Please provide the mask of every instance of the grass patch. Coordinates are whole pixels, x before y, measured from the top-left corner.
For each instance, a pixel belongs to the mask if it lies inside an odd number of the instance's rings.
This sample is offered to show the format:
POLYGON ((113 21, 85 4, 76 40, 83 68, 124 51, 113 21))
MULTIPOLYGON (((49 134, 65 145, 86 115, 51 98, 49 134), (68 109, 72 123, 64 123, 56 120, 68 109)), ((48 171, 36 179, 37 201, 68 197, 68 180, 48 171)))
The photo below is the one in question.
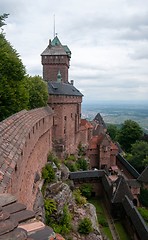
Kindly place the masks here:
MULTIPOLYGON (((107 236, 109 240, 113 240, 113 238, 110 230, 108 226, 106 215, 104 211, 102 199, 95 198, 91 198, 90 200, 89 198, 89 202, 93 204, 96 208, 96 211, 99 225, 101 226, 102 232, 107 236)), ((127 234, 123 226, 120 222, 115 222, 115 227, 117 231, 119 236, 120 236, 120 240, 131 240, 131 239, 127 234)))
POLYGON ((109 240, 113 240, 113 238, 110 230, 109 227, 103 227, 103 233, 107 236, 109 240))
POLYGON ((94 198, 90 198, 89 201, 91 203, 96 207, 96 212, 99 214, 104 214, 104 211, 102 205, 101 199, 94 198))
POLYGON ((115 227, 119 235, 120 239, 121 240, 131 240, 131 239, 127 234, 123 226, 120 222, 115 222, 115 227))
POLYGON ((107 236, 109 240, 113 240, 111 232, 109 228, 106 216, 104 212, 103 206, 102 203, 102 199, 96 198, 93 198, 89 199, 89 202, 93 204, 96 208, 96 210, 98 222, 101 228, 103 233, 107 236))

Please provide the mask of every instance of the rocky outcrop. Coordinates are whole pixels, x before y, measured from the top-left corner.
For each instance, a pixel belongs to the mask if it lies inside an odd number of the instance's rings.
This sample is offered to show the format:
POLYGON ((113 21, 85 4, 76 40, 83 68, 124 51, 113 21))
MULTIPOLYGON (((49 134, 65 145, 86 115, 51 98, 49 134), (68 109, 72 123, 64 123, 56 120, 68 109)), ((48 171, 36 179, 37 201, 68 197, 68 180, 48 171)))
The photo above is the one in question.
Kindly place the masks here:
POLYGON ((41 221, 44 222, 45 222, 45 214, 44 203, 44 199, 41 191, 39 187, 38 190, 34 204, 33 209, 35 213, 36 218, 41 221))
POLYGON ((74 210, 72 225, 73 225, 73 232, 71 234, 73 240, 102 240, 102 239, 99 228, 97 219, 96 210, 93 204, 88 203, 84 205, 80 207, 79 208, 76 204, 74 210), (93 231, 93 232, 88 235, 83 236, 78 233, 77 231, 80 220, 86 218, 86 217, 90 219, 92 223, 93 231))
POLYGON ((67 184, 60 181, 59 182, 53 183, 48 185, 46 189, 45 198, 50 198, 54 199, 57 205, 57 214, 61 214, 63 210, 64 206, 64 205, 68 205, 71 208, 74 204, 74 199, 72 195, 72 192, 67 184))
POLYGON ((57 209, 56 216, 58 221, 60 215, 63 211, 64 205, 67 205, 72 215, 72 229, 69 235, 73 240, 102 240, 102 239, 99 228, 97 218, 96 211, 95 207, 91 204, 89 203, 85 204, 82 206, 78 206, 75 201, 73 194, 70 188, 67 184, 61 181, 59 182, 53 183, 48 185, 45 192, 45 198, 49 198, 54 199, 57 205, 57 209), (93 232, 88 235, 84 236, 80 235, 78 232, 78 226, 81 219, 85 218, 85 217, 89 218, 92 222, 93 232))

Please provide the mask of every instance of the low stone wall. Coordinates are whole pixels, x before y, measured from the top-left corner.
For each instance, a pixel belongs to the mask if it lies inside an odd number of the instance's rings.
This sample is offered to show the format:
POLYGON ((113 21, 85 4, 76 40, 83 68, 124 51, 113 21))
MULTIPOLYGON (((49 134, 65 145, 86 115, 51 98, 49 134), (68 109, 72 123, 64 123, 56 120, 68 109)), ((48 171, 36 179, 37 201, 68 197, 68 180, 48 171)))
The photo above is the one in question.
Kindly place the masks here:
POLYGON ((35 200, 39 182, 41 175, 41 169, 46 164, 48 152, 52 150, 52 137, 53 115, 53 111, 48 107, 28 111, 24 110, 11 116, 0 123, 0 185, 0 193, 11 193, 15 195, 19 201, 26 204, 28 209, 32 209, 34 201, 35 200))
POLYGON ((123 207, 125 211, 126 217, 124 220, 125 224, 126 224, 126 228, 129 232, 129 233, 133 240, 134 239, 143 240, 147 240, 148 238, 148 227, 146 223, 141 216, 137 209, 129 199, 126 195, 123 201, 123 207))

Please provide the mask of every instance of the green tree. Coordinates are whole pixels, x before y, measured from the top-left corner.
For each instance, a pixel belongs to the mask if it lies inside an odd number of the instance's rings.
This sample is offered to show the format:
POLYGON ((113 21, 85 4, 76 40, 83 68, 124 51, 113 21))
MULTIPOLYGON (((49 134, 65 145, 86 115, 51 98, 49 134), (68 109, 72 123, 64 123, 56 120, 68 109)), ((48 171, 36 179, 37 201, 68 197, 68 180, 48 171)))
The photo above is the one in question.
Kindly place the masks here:
MULTIPOLYGON (((27 108, 28 104, 29 97, 28 92, 25 87, 24 85, 25 77, 26 72, 21 60, 20 59, 18 54, 16 51, 5 38, 5 37, 1 32, 0 37, 0 114, 0 121, 13 114, 25 108, 27 108)), ((5 16, 1 16, 0 24, 4 26, 4 24, 3 20, 5 16)))
POLYGON ((130 120, 126 120, 121 127, 120 131, 119 129, 118 140, 119 142, 124 151, 129 152, 131 151, 131 145, 133 144, 142 137, 143 133, 142 129, 141 128, 138 123, 137 123, 134 121, 130 120))
POLYGON ((5 13, 2 15, 0 15, 0 28, 5 25, 7 25, 5 23, 5 19, 10 15, 5 13))
POLYGON ((27 76, 25 81, 25 85, 27 90, 29 94, 29 101, 28 105, 29 109, 32 109, 42 107, 47 105, 48 95, 48 91, 46 82, 39 76, 27 76))
POLYGON ((81 234, 88 235, 91 231, 92 233, 92 229, 93 231, 91 220, 89 218, 85 218, 81 220, 78 227, 78 232, 81 234))
POLYGON ((113 124, 109 124, 107 127, 107 131, 112 140, 116 140, 116 139, 118 132, 117 126, 113 124))
POLYGON ((136 170, 141 173, 148 164, 148 143, 144 141, 137 141, 137 142, 131 145, 131 153, 127 155, 127 159, 136 170))

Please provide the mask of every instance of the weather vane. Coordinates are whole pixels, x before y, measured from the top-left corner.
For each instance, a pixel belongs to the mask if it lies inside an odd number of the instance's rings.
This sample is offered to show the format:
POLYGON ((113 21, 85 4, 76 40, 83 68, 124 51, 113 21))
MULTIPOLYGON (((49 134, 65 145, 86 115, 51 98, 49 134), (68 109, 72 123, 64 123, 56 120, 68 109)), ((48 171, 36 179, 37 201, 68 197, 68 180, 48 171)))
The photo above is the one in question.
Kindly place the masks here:
POLYGON ((55 13, 54 15, 54 24, 53 29, 53 33, 54 37, 53 35, 54 38, 56 36, 55 29, 55 13))

